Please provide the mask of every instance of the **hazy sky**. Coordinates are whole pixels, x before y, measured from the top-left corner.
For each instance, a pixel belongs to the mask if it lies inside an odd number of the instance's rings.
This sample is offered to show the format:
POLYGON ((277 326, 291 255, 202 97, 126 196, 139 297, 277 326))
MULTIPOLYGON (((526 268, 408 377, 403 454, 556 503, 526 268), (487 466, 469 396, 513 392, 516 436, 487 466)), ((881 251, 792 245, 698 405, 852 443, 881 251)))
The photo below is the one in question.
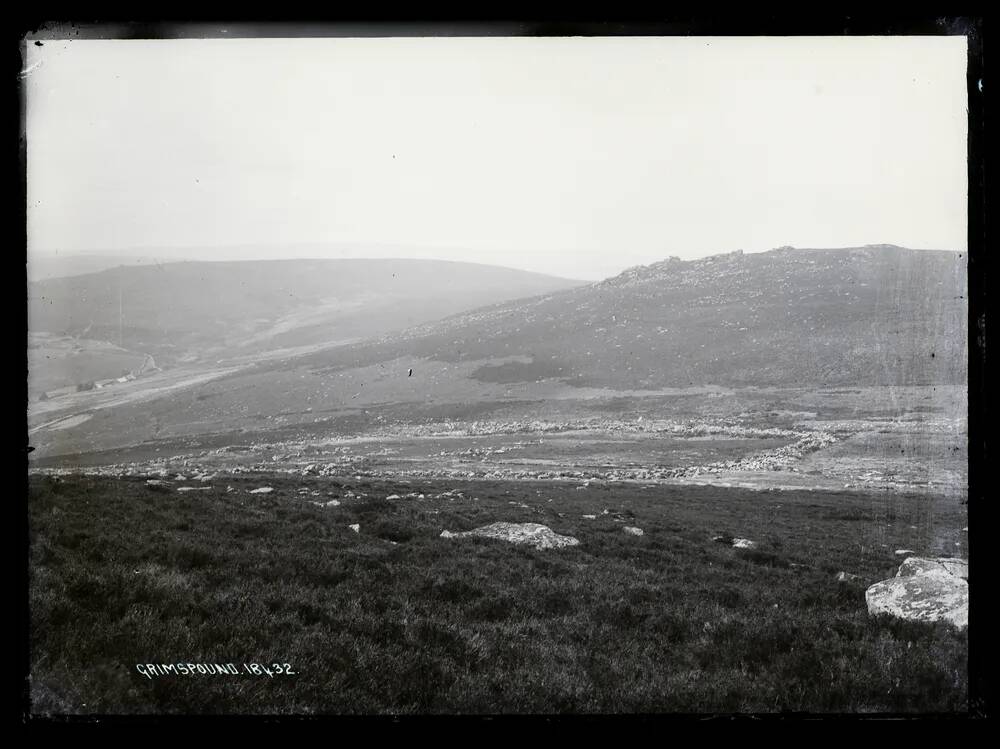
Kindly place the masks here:
POLYGON ((330 256, 434 257, 505 265, 594 280, 672 255, 688 258, 741 249, 754 252, 779 246, 832 247, 881 243, 963 251, 967 248, 965 37, 693 38, 509 38, 271 39, 53 41, 27 45, 28 253, 143 252, 222 259, 284 256, 323 255, 327 243, 330 256))

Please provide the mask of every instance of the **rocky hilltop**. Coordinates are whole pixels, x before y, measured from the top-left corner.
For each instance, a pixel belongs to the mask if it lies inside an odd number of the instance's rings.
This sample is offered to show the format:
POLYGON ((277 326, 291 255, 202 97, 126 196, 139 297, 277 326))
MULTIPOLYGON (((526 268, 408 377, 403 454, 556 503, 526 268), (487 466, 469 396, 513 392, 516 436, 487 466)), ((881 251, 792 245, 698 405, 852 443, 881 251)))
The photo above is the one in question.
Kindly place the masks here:
POLYGON ((734 252, 686 262, 675 258, 631 269, 601 282, 534 298, 490 306, 415 328, 373 343, 318 356, 312 361, 342 368, 407 356, 458 363, 502 357, 513 359, 480 367, 472 377, 487 382, 530 382, 553 377, 573 386, 639 390, 709 384, 732 386, 808 385, 831 386, 960 384, 967 378, 967 298, 966 259, 961 253, 907 249, 888 245, 841 249, 781 249, 760 253, 734 252))

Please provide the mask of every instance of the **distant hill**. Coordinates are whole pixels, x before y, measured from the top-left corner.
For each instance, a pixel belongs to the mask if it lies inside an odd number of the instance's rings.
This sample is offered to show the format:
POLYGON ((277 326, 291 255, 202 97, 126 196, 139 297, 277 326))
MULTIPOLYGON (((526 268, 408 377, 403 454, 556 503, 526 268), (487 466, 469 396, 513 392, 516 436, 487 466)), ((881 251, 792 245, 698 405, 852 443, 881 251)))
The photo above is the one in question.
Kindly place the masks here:
POLYGON ((389 339, 340 352, 307 357, 308 361, 344 367, 407 356, 450 362, 517 356, 520 360, 479 367, 471 376, 485 382, 521 382, 554 377, 574 386, 647 389, 709 384, 733 386, 955 384, 967 379, 967 298, 966 257, 955 252, 915 250, 880 245, 845 249, 780 249, 756 254, 730 253, 687 262, 675 259, 630 269, 613 278, 540 298, 510 302, 457 315, 389 339))
POLYGON ((150 265, 129 265, 71 277, 53 278, 29 284, 29 331, 120 343, 123 349, 154 354, 160 366, 181 360, 256 354, 263 351, 340 342, 382 335, 478 306, 570 288, 582 282, 494 266, 432 260, 305 260, 178 262, 150 265))
POLYGON ((142 255, 93 252, 89 253, 60 254, 54 253, 31 253, 26 260, 26 272, 27 280, 32 283, 53 278, 60 278, 99 272, 120 266, 153 265, 171 261, 187 261, 191 258, 181 258, 167 254, 146 253, 142 255))
MULTIPOLYGON (((459 419, 504 408, 508 417, 528 418, 551 400, 633 397, 693 386, 837 388, 919 385, 963 385, 967 380, 967 259, 958 253, 876 246, 831 250, 782 249, 754 254, 731 253, 687 262, 674 259, 632 269, 598 283, 555 291, 561 280, 537 279, 538 296, 488 305, 358 343, 252 362, 238 370, 153 399, 109 407, 81 425, 32 437, 40 451, 75 452, 209 433, 221 444, 248 431, 311 429, 327 435, 334 427, 326 419, 373 419, 373 424, 421 413, 459 419)), ((471 293, 453 279, 462 275, 499 284, 480 286, 495 294, 515 292, 503 279, 524 280, 524 274, 490 269, 416 267, 406 276, 402 265, 363 264, 324 284, 302 267, 298 294, 326 295, 332 283, 358 306, 340 308, 338 321, 323 328, 292 327, 286 335, 297 341, 308 335, 379 332, 366 315, 400 328, 446 306, 424 307, 408 294, 420 289, 424 305, 437 300, 469 304, 471 293), (367 301, 359 289, 383 289, 367 301)), ((145 326, 182 341, 203 314, 208 331, 239 330, 262 310, 285 315, 293 302, 277 265, 274 273, 255 280, 230 272, 224 287, 188 266, 165 288, 186 291, 185 301, 169 306, 168 291, 158 292, 145 326)), ((283 338, 271 322, 270 345, 283 338)), ((114 290, 102 275, 104 301, 114 290)), ((265 275, 267 265, 255 265, 254 271, 265 275)), ((515 286, 522 296, 532 285, 515 286)))

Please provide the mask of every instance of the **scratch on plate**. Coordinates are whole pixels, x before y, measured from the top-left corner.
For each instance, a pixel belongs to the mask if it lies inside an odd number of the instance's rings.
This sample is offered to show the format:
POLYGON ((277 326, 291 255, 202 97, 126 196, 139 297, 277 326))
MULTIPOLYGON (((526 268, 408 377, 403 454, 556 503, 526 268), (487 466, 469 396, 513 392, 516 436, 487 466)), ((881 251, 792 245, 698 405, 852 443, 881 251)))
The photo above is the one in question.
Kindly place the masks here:
POLYGON ((18 77, 23 80, 42 64, 45 60, 38 60, 38 61, 21 71, 18 77))

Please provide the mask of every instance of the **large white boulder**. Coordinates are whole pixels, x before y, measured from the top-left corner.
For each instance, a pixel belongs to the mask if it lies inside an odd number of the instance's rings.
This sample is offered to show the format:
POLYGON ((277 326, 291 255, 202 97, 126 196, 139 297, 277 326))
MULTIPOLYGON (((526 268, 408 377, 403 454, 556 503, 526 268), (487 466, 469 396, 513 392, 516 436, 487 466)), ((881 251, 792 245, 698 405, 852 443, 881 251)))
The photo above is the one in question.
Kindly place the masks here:
POLYGON ((866 601, 870 615, 886 614, 906 620, 931 622, 946 621, 961 629, 968 627, 968 605, 969 601, 968 564, 963 560, 946 558, 928 559, 911 556, 902 563, 895 577, 872 585, 866 592, 866 601))
POLYGON ((934 558, 908 557, 900 566, 896 574, 896 578, 919 575, 940 574, 959 577, 967 581, 968 577, 968 560, 944 557, 934 558))
POLYGON ((512 543, 530 545, 538 549, 550 549, 576 545, 580 542, 574 537, 557 534, 545 525, 534 523, 522 523, 496 522, 470 531, 453 533, 446 530, 442 532, 441 537, 448 538, 477 537, 489 538, 506 541, 512 543))

